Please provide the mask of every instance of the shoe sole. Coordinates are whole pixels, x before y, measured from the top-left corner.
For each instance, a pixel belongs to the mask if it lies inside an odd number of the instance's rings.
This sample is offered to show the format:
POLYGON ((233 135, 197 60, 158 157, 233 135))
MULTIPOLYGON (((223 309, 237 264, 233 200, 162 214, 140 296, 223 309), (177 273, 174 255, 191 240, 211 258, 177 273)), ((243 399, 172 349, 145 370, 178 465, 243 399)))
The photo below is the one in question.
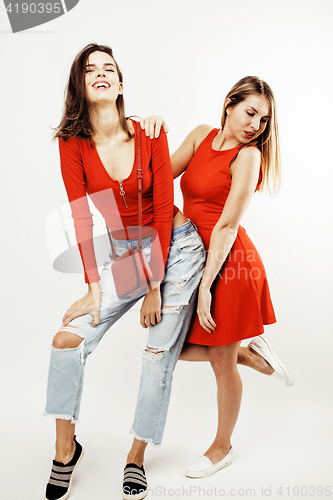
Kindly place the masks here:
POLYGON ((232 461, 231 461, 227 463, 215 470, 214 469, 213 467, 210 469, 206 471, 200 472, 193 472, 185 471, 185 475, 190 478, 201 478, 210 476, 214 474, 220 470, 230 465, 231 465, 232 461))
POLYGON ((131 495, 125 494, 122 490, 122 496, 123 500, 140 500, 146 497, 148 492, 147 489, 146 491, 135 495, 131 495))
MULTIPOLYGON (((290 374, 286 368, 276 355, 268 342, 264 337, 260 336, 259 337, 265 344, 274 359, 274 360, 278 366, 285 374, 286 379, 280 375, 284 380, 286 385, 290 387, 294 386, 294 381, 290 374)), ((249 347, 261 356, 260 349, 255 346, 251 345, 251 341, 249 347)), ((266 360, 265 360, 276 371, 277 371, 275 367, 272 365, 266 360)))
MULTIPOLYGON (((73 477, 73 475, 82 458, 84 454, 84 451, 82 446, 82 451, 80 456, 72 472, 71 477, 68 488, 67 492, 63 496, 56 500, 66 500, 68 497, 70 492, 71 484, 73 477)), ((49 500, 45 494, 44 500, 49 500)))

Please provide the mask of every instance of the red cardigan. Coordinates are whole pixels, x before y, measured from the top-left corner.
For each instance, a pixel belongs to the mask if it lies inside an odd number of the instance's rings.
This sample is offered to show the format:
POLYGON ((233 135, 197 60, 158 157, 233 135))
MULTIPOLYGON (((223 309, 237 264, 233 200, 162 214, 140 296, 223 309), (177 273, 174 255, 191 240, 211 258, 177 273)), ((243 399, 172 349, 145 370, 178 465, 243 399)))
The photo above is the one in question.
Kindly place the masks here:
MULTIPOLYGON (((102 163, 95 146, 92 141, 77 137, 59 141, 59 147, 61 163, 61 172, 71 207, 77 241, 85 273, 85 283, 99 281, 100 277, 97 268, 93 242, 93 222, 86 195, 90 195, 96 207, 101 213, 111 231, 138 224, 137 193, 137 139, 135 135, 135 156, 133 168, 129 176, 123 180, 122 184, 125 192, 126 208, 124 199, 120 192, 120 184, 109 176, 102 163)), ((163 130, 158 139, 148 139, 140 127, 143 180, 142 203, 142 214, 143 226, 149 226, 157 230, 158 238, 153 239, 151 263, 153 274, 156 280, 162 280, 168 253, 172 227, 173 209, 173 179, 167 140, 163 130), (158 257, 161 253, 159 246, 162 250, 163 262, 158 257)))

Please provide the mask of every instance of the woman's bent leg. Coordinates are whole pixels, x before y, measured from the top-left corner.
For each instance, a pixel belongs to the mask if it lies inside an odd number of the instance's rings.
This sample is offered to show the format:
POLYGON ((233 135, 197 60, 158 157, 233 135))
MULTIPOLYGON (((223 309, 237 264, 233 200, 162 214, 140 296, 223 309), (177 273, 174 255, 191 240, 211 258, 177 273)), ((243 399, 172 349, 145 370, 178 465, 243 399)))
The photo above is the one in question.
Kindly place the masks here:
MULTIPOLYGON (((238 352, 237 359, 237 363, 246 366, 266 375, 270 375, 275 371, 266 360, 259 354, 255 352, 248 347, 240 346, 238 352)), ((209 355, 207 346, 192 344, 185 341, 183 348, 179 357, 179 360, 189 361, 196 362, 200 362, 209 361, 209 355)))
MULTIPOLYGON (((75 449, 74 437, 75 431, 75 425, 70 420, 56 419, 56 443, 55 447, 56 449, 55 460, 60 463, 67 464, 71 461, 74 455, 75 449)), ((59 331, 53 339, 53 347, 59 349, 76 349, 84 339, 66 331, 59 331)))
POLYGON ((275 371, 272 367, 261 355, 257 353, 252 350, 248 347, 240 347, 238 352, 238 356, 237 363, 246 366, 266 375, 270 375, 275 371))
POLYGON ((100 322, 96 327, 92 327, 92 316, 88 314, 79 317, 70 322, 66 327, 62 327, 53 339, 48 381, 47 394, 46 414, 56 418, 56 429, 57 433, 56 444, 56 454, 55 461, 65 463, 70 461, 75 450, 74 438, 75 428, 75 423, 78 419, 82 394, 85 360, 98 344, 106 332, 140 297, 125 300, 117 297, 109 264, 103 270, 101 278, 101 291, 100 322))
POLYGON ((48 380, 46 414, 53 416, 57 419, 69 420, 72 424, 77 421, 79 414, 83 383, 84 369, 86 360, 96 347, 108 329, 139 300, 142 294, 130 299, 122 299, 117 296, 111 270, 111 262, 103 268, 100 281, 101 291, 100 322, 96 327, 92 326, 92 317, 89 313, 75 318, 65 327, 61 327, 53 340, 48 380))
POLYGON ((84 344, 84 338, 73 334, 67 342, 65 337, 71 333, 67 331, 59 331, 54 338, 51 350, 51 355, 48 380, 47 395, 46 414, 51 415, 58 419, 66 420, 73 424, 75 423, 78 417, 82 392, 83 378, 85 361, 84 344))

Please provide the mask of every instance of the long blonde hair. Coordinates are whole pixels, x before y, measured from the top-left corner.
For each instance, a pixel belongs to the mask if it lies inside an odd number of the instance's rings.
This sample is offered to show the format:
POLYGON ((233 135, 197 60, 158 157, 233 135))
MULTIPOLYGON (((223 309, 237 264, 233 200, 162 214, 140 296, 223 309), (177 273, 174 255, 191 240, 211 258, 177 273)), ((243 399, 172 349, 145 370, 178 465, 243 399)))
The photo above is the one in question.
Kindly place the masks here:
POLYGON ((256 145, 261 152, 262 156, 262 163, 261 167, 262 173, 262 181, 258 190, 263 191, 267 189, 270 194, 276 194, 279 190, 281 179, 280 150, 275 98, 273 92, 268 84, 264 81, 254 76, 246 76, 237 82, 226 96, 231 102, 223 107, 221 123, 222 131, 224 127, 227 115, 226 108, 234 106, 246 99, 249 95, 254 94, 262 95, 266 97, 270 104, 270 110, 271 116, 265 129, 252 143, 256 145))

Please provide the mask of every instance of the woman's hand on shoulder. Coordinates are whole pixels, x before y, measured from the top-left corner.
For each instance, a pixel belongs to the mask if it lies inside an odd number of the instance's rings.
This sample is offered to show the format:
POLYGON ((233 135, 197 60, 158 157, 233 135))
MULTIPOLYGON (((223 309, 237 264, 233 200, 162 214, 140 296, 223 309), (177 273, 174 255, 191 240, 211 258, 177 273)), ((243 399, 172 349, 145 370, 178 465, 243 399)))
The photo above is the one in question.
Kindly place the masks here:
POLYGON ((93 320, 92 325, 94 328, 99 322, 99 317, 100 299, 101 293, 100 286, 98 282, 88 284, 89 288, 88 294, 83 297, 74 303, 68 310, 65 314, 62 320, 63 322, 63 326, 67 326, 69 322, 76 318, 84 315, 89 314, 93 316, 93 320))
POLYGON ((160 134, 161 128, 163 128, 165 133, 168 133, 169 129, 169 127, 166 123, 164 119, 159 115, 155 116, 156 115, 151 115, 151 116, 144 118, 140 119, 140 123, 142 130, 145 130, 146 136, 152 138, 150 139, 157 138, 158 138, 160 134))

